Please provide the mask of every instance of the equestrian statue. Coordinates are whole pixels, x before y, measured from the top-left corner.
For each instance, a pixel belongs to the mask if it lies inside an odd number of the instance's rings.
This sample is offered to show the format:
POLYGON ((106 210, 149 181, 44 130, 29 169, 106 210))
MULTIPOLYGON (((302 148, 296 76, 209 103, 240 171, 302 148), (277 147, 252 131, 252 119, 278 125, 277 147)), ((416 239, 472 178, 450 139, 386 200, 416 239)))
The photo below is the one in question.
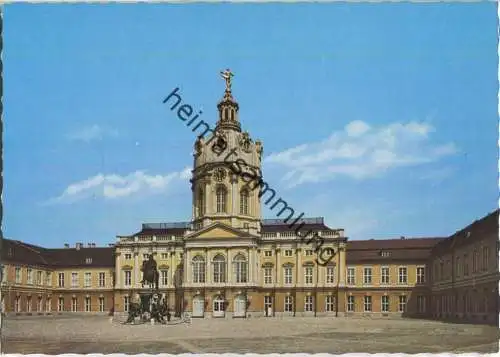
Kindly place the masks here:
POLYGON ((141 283, 143 288, 146 283, 152 285, 157 291, 159 288, 159 273, 157 269, 157 264, 153 257, 153 255, 149 255, 148 260, 143 261, 141 270, 143 273, 143 277, 141 283))

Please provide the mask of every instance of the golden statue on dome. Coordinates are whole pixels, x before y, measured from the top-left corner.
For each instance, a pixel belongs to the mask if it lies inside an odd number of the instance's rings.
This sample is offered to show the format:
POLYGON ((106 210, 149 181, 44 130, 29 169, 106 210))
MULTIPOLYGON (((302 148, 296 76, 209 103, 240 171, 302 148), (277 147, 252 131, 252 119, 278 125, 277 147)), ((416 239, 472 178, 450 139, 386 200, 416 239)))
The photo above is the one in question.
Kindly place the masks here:
POLYGON ((231 91, 231 79, 234 75, 229 68, 224 71, 221 71, 220 73, 223 79, 225 80, 226 84, 226 91, 229 92, 231 91))

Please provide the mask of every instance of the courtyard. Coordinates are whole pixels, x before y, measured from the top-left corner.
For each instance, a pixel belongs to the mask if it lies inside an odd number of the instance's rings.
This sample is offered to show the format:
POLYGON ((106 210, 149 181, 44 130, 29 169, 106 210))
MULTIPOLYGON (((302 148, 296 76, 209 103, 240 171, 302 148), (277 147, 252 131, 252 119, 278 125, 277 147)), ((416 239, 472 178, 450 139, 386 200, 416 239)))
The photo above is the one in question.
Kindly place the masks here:
POLYGON ((35 316, 31 317, 10 317, 3 320, 2 353, 33 354, 37 353, 50 354, 73 353, 85 354, 92 353, 147 353, 151 354, 162 353, 178 354, 183 353, 336 353, 408 353, 471 352, 490 353, 498 351, 499 329, 491 326, 453 324, 423 320, 351 318, 274 318, 224 319, 193 319, 190 324, 173 321, 168 325, 123 325, 120 319, 112 320, 104 316, 35 316))

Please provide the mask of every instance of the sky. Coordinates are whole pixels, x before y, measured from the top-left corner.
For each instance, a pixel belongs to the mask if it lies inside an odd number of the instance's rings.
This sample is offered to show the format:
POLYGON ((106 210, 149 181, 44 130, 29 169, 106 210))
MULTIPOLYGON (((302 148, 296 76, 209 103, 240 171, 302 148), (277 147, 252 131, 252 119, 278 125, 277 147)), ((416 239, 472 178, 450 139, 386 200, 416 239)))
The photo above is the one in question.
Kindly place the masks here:
MULTIPOLYGON (((177 86, 184 102, 203 112, 200 118, 214 125, 225 84, 218 72, 229 67, 234 73, 232 92, 240 107, 240 122, 253 138, 262 140, 264 148, 263 177, 294 210, 308 217, 323 217, 331 228, 343 228, 348 239, 448 236, 498 207, 498 100, 497 11, 494 3, 279 4, 4 4, 4 97, 4 149, 3 236, 48 247, 62 247, 64 243, 94 242, 100 245, 116 242, 116 236, 134 234, 146 222, 190 221, 192 211, 189 179, 195 135, 162 101, 177 86)), ((264 207, 264 218, 276 218, 276 212, 264 207)))

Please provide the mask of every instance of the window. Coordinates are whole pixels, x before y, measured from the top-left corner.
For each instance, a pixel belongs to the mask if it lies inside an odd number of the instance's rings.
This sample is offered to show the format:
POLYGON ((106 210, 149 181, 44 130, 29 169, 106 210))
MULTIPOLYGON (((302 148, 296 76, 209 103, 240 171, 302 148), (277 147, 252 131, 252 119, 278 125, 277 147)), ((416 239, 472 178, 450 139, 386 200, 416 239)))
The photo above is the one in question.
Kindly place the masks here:
POLYGON ((235 279, 236 283, 246 283, 247 281, 247 263, 246 258, 242 255, 240 254, 234 258, 234 263, 233 261, 234 267, 235 279))
POLYGON ((327 312, 331 312, 336 311, 335 300, 335 296, 329 295, 325 297, 325 309, 327 312))
POLYGON ((74 312, 77 312, 78 310, 78 301, 76 297, 73 297, 72 300, 71 308, 72 310, 70 311, 74 312))
POLYGON ((313 282, 313 267, 311 266, 306 266, 305 269, 305 284, 312 284, 313 282))
POLYGON ((105 272, 99 272, 99 287, 105 287, 105 272))
POLYGON ((65 284, 64 279, 64 273, 59 273, 58 276, 58 286, 60 287, 64 287, 65 284))
POLYGON ((15 270, 15 281, 17 284, 21 284, 22 280, 22 274, 21 269, 20 267, 16 267, 15 270))
POLYGON ((216 283, 224 283, 226 280, 226 262, 224 256, 220 255, 217 255, 213 260, 213 282, 216 283))
POLYGON ((313 310, 313 296, 305 296, 304 307, 304 311, 308 312, 312 312, 313 310))
POLYGON ((161 286, 167 286, 168 284, 168 269, 165 268, 160 271, 160 282, 159 282, 161 286))
POLYGON ((37 271, 37 275, 36 284, 39 285, 43 285, 43 272, 41 271, 37 271))
POLYGON ((285 256, 292 256, 292 252, 293 254, 292 250, 285 250, 284 253, 285 256))
POLYGON ((128 312, 130 307, 130 300, 129 296, 124 296, 124 312, 128 312))
POLYGON ((144 255, 143 253, 143 260, 148 260, 149 258, 149 254, 145 253, 144 255))
POLYGON ((225 213, 226 211, 226 190, 224 186, 219 186, 216 191, 216 209, 217 213, 225 213))
POLYGON ((27 307, 26 311, 29 312, 33 311, 32 310, 32 298, 29 296, 28 295, 26 303, 27 307))
POLYGON ((78 287, 78 273, 74 272, 73 272, 71 276, 72 277, 71 282, 71 287, 78 287))
POLYGON ((455 266, 456 272, 456 277, 459 277, 461 272, 460 259, 458 256, 456 259, 456 268, 455 266))
POLYGON ((332 265, 326 267, 326 283, 329 284, 333 284, 335 280, 335 267, 332 265))
POLYGON ((85 297, 85 312, 90 312, 91 310, 91 298, 89 297, 85 297))
POLYGON ((372 297, 370 296, 364 296, 364 312, 371 312, 372 310, 372 297))
POLYGON ((87 257, 85 261, 86 264, 91 264, 92 262, 92 258, 91 257, 87 257))
POLYGON ((284 307, 285 312, 293 312, 293 297, 291 296, 285 296, 284 307))
POLYGON ((52 286, 52 276, 51 272, 46 272, 45 277, 45 285, 48 286, 52 286))
POLYGON ((99 312, 104 312, 105 310, 105 302, 104 297, 99 297, 99 312))
POLYGON ((127 253, 124 255, 126 261, 127 260, 131 260, 132 258, 132 254, 128 253, 127 253))
POLYGON ((133 285, 131 283, 132 274, 131 270, 125 270, 124 273, 124 286, 129 286, 133 285))
POLYGON ((384 312, 389 312, 389 304, 390 306, 389 300, 389 296, 385 295, 384 294, 381 298, 381 311, 384 312))
POLYGON ((272 284, 272 267, 268 267, 270 266, 264 268, 264 283, 267 284, 272 284))
POLYGON ((161 253, 161 259, 168 259, 168 253, 161 253))
POLYGON ((404 313, 406 310, 407 296, 405 295, 400 295, 399 298, 399 312, 404 313))
POLYGON ((486 271, 488 270, 489 262, 489 247, 485 246, 487 247, 483 247, 482 252, 482 271, 486 271))
POLYGON ((381 284, 390 284, 390 278, 389 271, 389 267, 381 267, 381 284))
POLYGON ((389 257, 391 255, 389 251, 381 251, 380 254, 380 256, 385 257, 389 257))
POLYGON ((292 284, 293 279, 292 278, 292 266, 290 265, 288 265, 284 267, 284 283, 287 284, 292 284))
POLYGON ((203 189, 201 187, 198 189, 197 204, 198 216, 203 216, 205 213, 205 197, 203 189))
POLYGON ((84 277, 84 287, 87 288, 91 287, 91 272, 85 272, 84 277))
POLYGON ((425 308, 425 296, 417 296, 417 309, 418 313, 425 313, 426 309, 425 308))
POLYGON ((312 256, 313 254, 313 250, 305 250, 305 255, 308 256, 312 256))
POLYGON ((246 190, 242 190, 240 196, 240 214, 247 215, 249 214, 249 194, 248 190, 244 189, 246 190))
POLYGON ((364 270, 363 279, 363 283, 368 285, 372 283, 372 268, 370 267, 365 267, 364 270))
POLYGON ((205 259, 201 256, 199 255, 194 257, 192 262, 193 268, 193 282, 196 283, 204 283, 205 281, 205 259))
POLYGON ((468 255, 466 254, 464 254, 463 261, 464 259, 463 264, 463 274, 464 276, 468 276, 469 272, 468 263, 467 258, 468 260, 468 255))
POLYGON ((46 312, 51 312, 51 308, 52 306, 51 302, 51 298, 47 298, 45 302, 46 307, 45 308, 46 312))
POLYGON ((33 284, 33 272, 31 268, 27 268, 27 284, 33 284))
POLYGON ((271 257, 272 255, 272 251, 270 250, 266 250, 264 253, 265 256, 267 257, 271 257))
POLYGON ((417 267, 417 283, 421 284, 425 283, 425 267, 417 267))
POLYGON ((439 277, 440 281, 441 279, 445 279, 444 272, 444 263, 442 260, 440 263, 439 277))
POLYGON ((350 312, 354 312, 355 308, 355 297, 353 296, 348 296, 347 303, 347 311, 350 312))
POLYGON ((58 310, 59 312, 63 312, 64 310, 64 298, 60 297, 59 296, 58 303, 58 310))
POLYGON ((347 268, 347 284, 352 285, 356 284, 355 283, 355 269, 354 267, 351 267, 347 268))
POLYGON ((399 267, 399 280, 398 280, 400 284, 406 284, 407 282, 407 268, 405 267, 399 267))
POLYGON ((21 306, 20 301, 21 303, 20 296, 16 296, 15 299, 14 311, 17 312, 21 312, 21 306))

